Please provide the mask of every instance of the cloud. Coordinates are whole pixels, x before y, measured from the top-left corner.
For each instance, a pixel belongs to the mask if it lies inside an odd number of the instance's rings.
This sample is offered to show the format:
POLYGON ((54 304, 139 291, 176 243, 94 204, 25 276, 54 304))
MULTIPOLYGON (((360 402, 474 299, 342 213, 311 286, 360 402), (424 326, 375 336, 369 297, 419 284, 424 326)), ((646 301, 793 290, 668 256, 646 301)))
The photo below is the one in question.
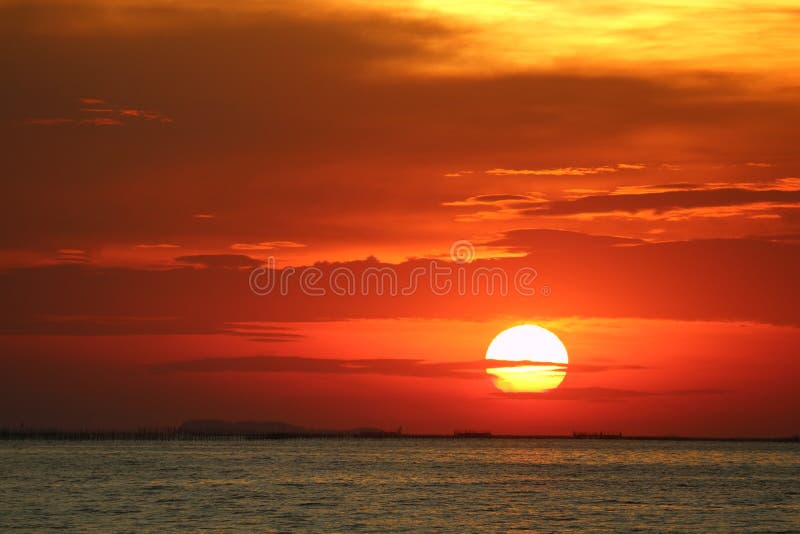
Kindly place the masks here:
POLYGON ((458 220, 464 220, 534 216, 566 217, 610 215, 617 217, 627 214, 650 219, 682 220, 701 217, 712 218, 743 216, 754 218, 782 218, 775 210, 782 208, 800 207, 800 178, 788 177, 764 182, 717 182, 699 183, 679 182, 675 183, 624 185, 607 190, 577 189, 567 189, 565 195, 558 199, 548 199, 530 194, 505 193, 473 196, 465 200, 445 202, 441 205, 453 207, 489 206, 497 209, 459 216, 458 220))
POLYGON ((246 338, 250 341, 270 343, 298 340, 306 337, 293 328, 281 325, 246 322, 236 323, 225 323, 218 333, 246 338))
POLYGON ((579 176, 603 173, 612 173, 617 171, 615 167, 602 166, 600 167, 569 167, 546 169, 509 169, 497 168, 484 171, 490 175, 517 175, 572 176, 579 176))
POLYGON ((800 244, 800 232, 795 234, 779 234, 757 235, 748 236, 748 239, 754 239, 767 241, 782 242, 790 243, 795 244, 800 244))
POLYGON ((619 170, 640 170, 647 166, 643 164, 636 164, 620 163, 615 166, 579 167, 567 167, 544 169, 509 169, 497 168, 484 171, 490 175, 528 175, 561 176, 578 176, 591 175, 605 173, 613 173, 619 170))
POLYGON ((249 251, 260 251, 271 250, 281 248, 302 248, 307 246, 304 244, 291 241, 268 241, 270 242, 248 243, 234 243, 230 248, 234 250, 249 251))
MULTIPOLYGON (((618 186, 610 190, 589 192, 590 193, 602 193, 611 195, 632 194, 649 194, 681 190, 685 191, 702 189, 713 189, 702 184, 697 184, 686 182, 680 182, 676 183, 652 184, 623 185, 618 186)), ((590 196, 588 195, 579 195, 582 196, 590 196)))
MULTIPOLYGON (((54 248, 58 238, 74 238, 84 247, 108 248, 170 239, 198 251, 211 240, 207 224, 186 224, 192 213, 213 211, 216 243, 260 243, 267 223, 273 236, 287 235, 298 242, 335 246, 346 233, 352 251, 378 243, 408 243, 422 235, 435 243, 454 230, 450 216, 439 211, 441 202, 478 194, 468 186, 488 177, 459 171, 492 169, 594 171, 606 166, 616 173, 553 176, 552 184, 583 178, 597 186, 613 177, 646 175, 629 167, 648 164, 647 174, 661 172, 653 157, 683 165, 697 154, 717 161, 792 161, 798 123, 796 101, 751 93, 748 80, 731 75, 688 72, 654 76, 626 70, 625 75, 565 68, 477 76, 456 72, 419 71, 421 65, 458 59, 461 43, 475 38, 470 29, 451 19, 414 18, 354 9, 332 13, 270 7, 241 16, 238 7, 209 11, 187 2, 147 10, 79 1, 79 9, 49 3, 2 6, 4 26, 7 78, 15 80, 5 101, 17 130, 27 117, 69 117, 76 101, 102 119, 113 109, 136 111, 123 116, 126 126, 109 135, 86 128, 28 128, 32 133, 14 136, 14 155, 7 164, 9 202, 0 213, 2 224, 19 228, 0 237, 2 248, 54 248), (149 109, 177 119, 170 128, 128 127, 150 123, 140 116, 149 109), (36 153, 57 154, 56 165, 36 161, 36 153), (431 180, 449 171, 458 171, 462 178, 431 180), (112 183, 106 179, 111 168, 125 169, 112 183), (38 187, 45 179, 53 195, 41 195, 38 187), (75 175, 82 176, 83 188, 70 187, 75 175), (119 62, 120 57, 143 58, 136 62, 119 62)), ((502 189, 536 175, 494 175, 490 192, 514 194, 527 189, 502 189)), ((431 248, 427 242, 408 255, 431 248)))
POLYGON ((529 205, 536 202, 545 202, 545 199, 533 194, 486 194, 469 197, 465 200, 443 202, 442 206, 452 206, 456 207, 465 206, 482 206, 513 207, 516 205, 529 205))
POLYGON ((57 315, 53 314, 34 317, 23 325, 19 324, 14 326, 7 324, 0 327, 0 334, 28 335, 77 336, 157 335, 178 335, 221 334, 245 338, 250 341, 275 343, 300 339, 304 336, 288 326, 239 323, 213 322, 195 317, 165 316, 156 315, 136 316, 119 314, 97 315, 57 315))
POLYGON ((45 263, 68 264, 85 264, 89 262, 88 254, 85 250, 69 248, 58 249, 56 256, 51 260, 45 263))
POLYGON ((646 168, 646 165, 642 164, 641 164, 620 163, 616 165, 619 169, 628 170, 638 170, 646 168))
POLYGON ((522 215, 546 215, 557 216, 587 214, 597 214, 617 212, 635 213, 652 209, 655 213, 662 213, 672 210, 713 207, 736 206, 761 203, 792 204, 800 203, 800 190, 756 190, 737 188, 719 189, 683 191, 666 191, 654 193, 602 195, 587 196, 569 200, 556 200, 534 206, 521 210, 522 215))
POLYGON ((197 333, 204 330, 196 325, 190 325, 178 317, 111 315, 96 316, 86 315, 43 315, 34 319, 23 330, 13 330, 19 334, 38 335, 83 336, 124 335, 149 334, 166 334, 197 333))
MULTIPOLYGON (((329 291, 323 296, 312 296, 300 290, 299 279, 311 268, 319 270, 323 280, 329 280, 334 269, 347 270, 360 280, 368 268, 384 268, 396 274, 400 290, 408 285, 416 269, 453 269, 452 262, 422 258, 391 264, 376 261, 325 262, 310 266, 296 266, 287 280, 285 296, 277 289, 265 296, 254 296, 249 287, 250 266, 259 264, 251 257, 202 255, 184 257, 180 262, 209 268, 142 269, 75 265, 48 265, 0 270, 0 292, 4 299, 0 320, 6 331, 29 332, 42 316, 55 315, 96 316, 177 316, 200 329, 218 331, 231 322, 284 322, 406 317, 487 320, 502 317, 630 317, 690 320, 747 321, 786 325, 800 325, 791 295, 799 291, 800 250, 795 240, 715 239, 651 243, 631 243, 615 236, 586 236, 530 229, 495 238, 492 243, 529 253, 521 256, 477 260, 464 266, 468 281, 476 269, 499 269, 511 278, 522 269, 535 270, 535 295, 526 295, 510 290, 508 294, 482 292, 459 295, 455 290, 444 295, 433 292, 427 278, 420 281, 411 294, 379 298, 375 294, 338 296, 329 291)), ((274 272, 277 281, 289 271, 281 269, 274 272)))
POLYGON ((262 263, 255 259, 245 255, 235 254, 202 254, 200 255, 194 255, 180 256, 175 258, 176 262, 196 265, 208 268, 236 268, 253 267, 262 263))
POLYGON ((554 390, 540 393, 507 393, 499 392, 494 395, 498 398, 516 400, 537 400, 606 402, 653 397, 658 397, 723 395, 731 392, 717 389, 685 389, 654 391, 646 391, 597 387, 569 387, 563 386, 554 390))
MULTIPOLYGON (((320 250, 352 251, 406 245, 417 255, 456 233, 492 235, 506 220, 488 227, 455 224, 440 202, 488 194, 525 194, 538 176, 476 174, 453 180, 439 178, 450 169, 594 169, 647 162, 647 171, 568 175, 542 180, 554 187, 601 188, 646 175, 652 183, 666 182, 656 160, 691 169, 697 158, 729 165, 704 179, 736 182, 728 173, 753 173, 741 161, 795 162, 800 114, 796 96, 753 93, 748 80, 724 73, 651 75, 626 70, 624 75, 567 68, 480 76, 416 74, 410 66, 455 53, 460 39, 470 39, 469 29, 434 20, 413 20, 351 12, 334 14, 257 13, 244 18, 179 5, 160 10, 124 10, 141 24, 114 25, 104 6, 25 5, 2 6, 4 76, 10 80, 3 103, 13 121, 3 122, 11 157, 4 159, 2 226, 16 230, 1 233, 0 248, 51 251, 66 243, 88 250, 170 241, 201 252, 233 243, 256 244, 276 236, 321 245, 320 250), (154 109, 178 118, 171 128, 118 128, 112 132, 86 128, 28 128, 20 125, 27 116, 62 117, 82 97, 117 103, 124 109, 154 109), (190 216, 202 213, 219 215, 212 222, 190 216), (171 23, 168 33, 152 27, 171 23)), ((384 315, 584 314, 725 317, 793 321, 792 312, 778 300, 778 286, 795 287, 784 271, 796 262, 787 250, 738 241, 713 241, 653 247, 552 247, 526 260, 555 291, 548 299, 450 299, 416 298, 387 303, 341 299, 254 299, 235 269, 175 270, 152 275, 135 269, 98 271, 121 287, 108 288, 98 275, 78 270, 9 272, 1 278, 7 304, 25 319, 44 310, 166 314, 213 320, 384 315), (190 295, 205 295, 213 309, 193 310, 190 295), (703 247, 722 254, 733 271, 727 272, 703 247), (81 289, 83 294, 55 286, 55 281, 81 289), (742 300, 722 306, 742 291, 742 300)), ((538 204, 527 207, 585 211, 586 201, 576 205, 538 204)), ((768 226, 772 233, 793 231, 791 213, 780 212, 787 227, 768 226)), ((83 103, 87 109, 110 109, 105 102, 83 103)), ((615 234, 619 228, 593 228, 590 232, 615 234)), ((505 261, 496 263, 510 270, 524 264, 505 261)))
POLYGON ((26 119, 25 123, 30 125, 45 126, 59 126, 72 124, 98 126, 122 126, 124 123, 120 120, 108 117, 86 118, 74 118, 56 117, 54 118, 36 118, 26 119))
POLYGON ((586 250, 592 247, 628 246, 642 244, 642 240, 621 237, 593 235, 570 231, 547 229, 535 229, 516 229, 505 232, 502 237, 481 244, 494 247, 503 247, 511 251, 525 251, 532 252, 558 249, 561 250, 586 250))
POLYGON ((42 126, 57 126, 65 124, 70 124, 75 122, 75 119, 68 118, 62 117, 55 117, 53 118, 34 118, 26 119, 24 123, 28 124, 42 126))
POLYGON ((79 116, 71 117, 63 117, 28 118, 24 120, 25 124, 40 126, 86 125, 95 126, 123 126, 131 119, 135 119, 150 122, 169 123, 174 122, 172 118, 157 112, 140 109, 128 108, 112 104, 97 98, 79 98, 81 104, 95 106, 100 105, 104 107, 82 107, 78 109, 79 116))
POLYGON ((739 189, 751 191, 768 191, 772 190, 783 191, 800 191, 800 178, 792 177, 785 177, 772 180, 755 182, 751 181, 720 181, 699 183, 681 182, 658 184, 623 185, 615 187, 609 194, 624 194, 633 193, 648 194, 661 192, 686 190, 687 191, 699 190, 708 191, 727 189, 739 189))
POLYGON ((99 117, 95 118, 85 118, 77 120, 76 123, 80 124, 96 126, 123 126, 124 124, 121 120, 107 117, 99 117))
POLYGON ((481 195, 470 198, 477 202, 484 202, 491 203, 503 201, 528 200, 531 198, 525 195, 503 194, 490 194, 488 195, 481 195))
POLYGON ((180 245, 176 244, 166 243, 158 243, 154 244, 138 244, 134 246, 134 248, 145 249, 169 249, 180 248, 180 245))
POLYGON ((148 121, 152 121, 156 120, 163 123, 173 122, 172 118, 164 116, 159 113, 144 110, 132 109, 123 109, 121 108, 115 111, 122 117, 131 117, 140 118, 148 121))
POLYGON ((275 373, 290 372, 336 374, 367 374, 432 378, 477 379, 486 379, 486 369, 492 368, 528 366, 562 367, 569 372, 598 372, 622 369, 643 369, 643 367, 632 365, 565 365, 548 362, 515 361, 495 360, 480 360, 448 362, 428 361, 417 359, 391 358, 349 359, 271 356, 207 358, 192 360, 170 362, 151 366, 152 370, 160 372, 252 372, 275 373))
POLYGON ((154 371, 167 372, 288 372, 342 374, 370 374, 400 376, 429 377, 477 378, 481 376, 474 371, 464 370, 461 363, 434 363, 411 359, 331 359, 300 357, 255 356, 253 357, 219 358, 209 358, 160 364, 151 367, 154 371))

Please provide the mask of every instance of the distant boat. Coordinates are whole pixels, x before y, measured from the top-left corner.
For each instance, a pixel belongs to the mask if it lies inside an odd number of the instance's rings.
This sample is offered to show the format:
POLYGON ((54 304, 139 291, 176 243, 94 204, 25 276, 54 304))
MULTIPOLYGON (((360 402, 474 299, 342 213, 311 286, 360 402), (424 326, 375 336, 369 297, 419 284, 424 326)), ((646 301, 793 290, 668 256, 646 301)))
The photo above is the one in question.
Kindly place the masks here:
POLYGON ((491 432, 485 431, 479 431, 465 430, 463 431, 454 431, 454 437, 461 438, 487 438, 492 436, 491 432))

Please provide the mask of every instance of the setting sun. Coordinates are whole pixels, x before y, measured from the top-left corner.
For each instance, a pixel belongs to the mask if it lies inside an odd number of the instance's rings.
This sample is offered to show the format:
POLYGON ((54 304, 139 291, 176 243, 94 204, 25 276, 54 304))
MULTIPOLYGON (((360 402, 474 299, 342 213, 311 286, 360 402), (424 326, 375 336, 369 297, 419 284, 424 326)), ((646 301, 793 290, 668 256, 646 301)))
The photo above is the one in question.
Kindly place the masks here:
POLYGON ((558 337, 547 329, 533 325, 519 325, 506 330, 497 335, 488 347, 486 355, 486 360, 500 360, 522 362, 538 362, 534 365, 527 365, 507 367, 487 368, 487 373, 493 376, 494 385, 504 392, 543 392, 557 388, 565 378, 568 359, 566 348, 558 337))

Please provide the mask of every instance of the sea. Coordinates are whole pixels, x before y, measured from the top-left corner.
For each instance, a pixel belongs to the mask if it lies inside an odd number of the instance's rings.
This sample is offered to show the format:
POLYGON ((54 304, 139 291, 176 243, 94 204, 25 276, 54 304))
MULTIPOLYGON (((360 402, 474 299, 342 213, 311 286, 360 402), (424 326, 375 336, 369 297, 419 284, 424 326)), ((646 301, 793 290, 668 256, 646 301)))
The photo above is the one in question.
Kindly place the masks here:
POLYGON ((312 439, 192 441, 63 441, 29 440, 0 442, 0 531, 17 530, 35 532, 56 529, 84 532, 221 531, 232 532, 632 532, 800 532, 800 447, 799 443, 580 439, 439 439, 425 438, 361 439, 312 439))

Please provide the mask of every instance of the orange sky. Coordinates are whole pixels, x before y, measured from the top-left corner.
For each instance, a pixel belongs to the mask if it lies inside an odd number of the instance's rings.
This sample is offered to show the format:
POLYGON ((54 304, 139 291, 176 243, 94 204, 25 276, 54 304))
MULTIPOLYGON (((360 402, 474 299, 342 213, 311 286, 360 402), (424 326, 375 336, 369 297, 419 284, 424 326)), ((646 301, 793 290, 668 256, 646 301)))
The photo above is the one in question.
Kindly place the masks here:
POLYGON ((281 420, 315 427, 400 426, 411 432, 445 432, 468 427, 510 433, 624 432, 630 434, 789 435, 798 433, 800 218, 799 13, 791 2, 642 2, 468 1, 370 2, 52 1, 0 2, 1 103, 0 260, 0 425, 129 426, 175 424, 188 418, 281 420), (272 256, 280 268, 335 270, 393 269, 402 279, 431 259, 448 266, 450 245, 460 239, 473 243, 478 258, 465 269, 536 270, 536 295, 436 295, 428 287, 408 295, 305 296, 294 283, 285 295, 254 296, 247 283, 250 270, 272 256), (559 335, 570 353, 570 368, 560 389, 540 395, 502 395, 484 376, 467 376, 446 362, 479 362, 496 333, 524 321, 543 325, 559 335), (346 360, 379 360, 351 373, 346 360))

